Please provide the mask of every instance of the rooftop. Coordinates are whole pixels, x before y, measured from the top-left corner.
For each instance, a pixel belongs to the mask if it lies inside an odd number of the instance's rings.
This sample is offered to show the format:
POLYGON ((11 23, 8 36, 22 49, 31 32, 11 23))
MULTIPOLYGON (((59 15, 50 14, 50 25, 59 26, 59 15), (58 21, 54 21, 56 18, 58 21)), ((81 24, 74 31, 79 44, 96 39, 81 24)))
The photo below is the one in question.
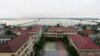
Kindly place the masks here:
POLYGON ((28 33, 32 30, 35 30, 32 32, 35 32, 39 30, 42 26, 37 25, 36 27, 30 30, 23 30, 19 29, 21 30, 16 29, 15 31, 20 32, 22 34, 20 35, 16 38, 8 42, 8 43, 1 46, 0 47, 0 53, 13 53, 17 51, 29 38, 30 34, 28 33))
POLYGON ((81 36, 77 34, 73 35, 70 35, 71 40, 73 41, 76 46, 80 49, 100 49, 100 47, 95 44, 89 37, 81 36))
POLYGON ((71 26, 67 27, 49 27, 48 30, 60 30, 58 29, 65 30, 75 30, 75 27, 71 26))

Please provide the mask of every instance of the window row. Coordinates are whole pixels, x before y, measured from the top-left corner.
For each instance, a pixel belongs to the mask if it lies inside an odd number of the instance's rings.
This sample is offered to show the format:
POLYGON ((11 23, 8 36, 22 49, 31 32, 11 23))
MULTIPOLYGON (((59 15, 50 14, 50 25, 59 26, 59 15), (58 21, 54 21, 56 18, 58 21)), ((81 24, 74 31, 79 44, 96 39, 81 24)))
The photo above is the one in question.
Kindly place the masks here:
POLYGON ((76 31, 48 31, 48 33, 76 33, 76 31))

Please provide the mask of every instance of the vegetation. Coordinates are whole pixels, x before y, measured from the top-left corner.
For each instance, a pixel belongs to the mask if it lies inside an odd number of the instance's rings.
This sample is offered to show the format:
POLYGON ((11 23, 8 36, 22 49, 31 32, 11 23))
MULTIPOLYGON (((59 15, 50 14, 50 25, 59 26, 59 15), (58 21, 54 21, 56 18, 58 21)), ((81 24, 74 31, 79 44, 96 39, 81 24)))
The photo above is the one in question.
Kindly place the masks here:
POLYGON ((9 29, 7 30, 6 30, 4 34, 7 35, 11 35, 18 36, 9 29))
POLYGON ((61 27, 61 24, 59 23, 58 22, 56 26, 55 24, 55 27, 61 27))
POLYGON ((86 24, 85 26, 84 24, 81 28, 84 30, 87 28, 86 24))
POLYGON ((95 33, 96 34, 100 33, 100 31, 98 30, 94 30, 93 28, 93 30, 95 33))
POLYGON ((8 36, 9 38, 13 39, 18 36, 17 35, 17 34, 13 32, 9 29, 7 29, 4 34, 8 36))
POLYGON ((35 45, 36 49, 36 53, 35 56, 39 56, 40 52, 40 51, 43 47, 46 41, 45 37, 43 36, 45 35, 42 35, 39 42, 35 45))
POLYGON ((27 30, 28 29, 32 29, 34 27, 32 26, 28 26, 27 30))
MULTIPOLYGON (((39 42, 35 45, 36 47, 36 52, 35 56, 40 56, 40 52, 44 45, 47 41, 54 41, 58 40, 54 37, 49 37, 51 38, 47 37, 44 37, 44 35, 42 35, 39 42)), ((74 47, 69 45, 69 40, 67 36, 67 35, 63 37, 64 38, 60 40, 63 40, 66 47, 66 49, 69 53, 70 56, 79 56, 75 48, 74 47)))
POLYGON ((46 39, 45 37, 46 41, 56 41, 58 39, 54 37, 46 37, 46 39))
POLYGON ((70 56, 79 56, 76 50, 73 46, 69 45, 69 40, 67 36, 64 36, 63 39, 64 43, 66 47, 66 49, 69 53, 70 56))
POLYGON ((12 35, 14 33, 10 30, 6 30, 5 35, 12 35))
POLYGON ((67 50, 69 51, 69 55, 72 56, 79 56, 79 54, 78 54, 76 49, 72 46, 67 46, 67 50))
POLYGON ((63 39, 64 43, 68 45, 69 43, 68 37, 66 36, 64 36, 63 39))

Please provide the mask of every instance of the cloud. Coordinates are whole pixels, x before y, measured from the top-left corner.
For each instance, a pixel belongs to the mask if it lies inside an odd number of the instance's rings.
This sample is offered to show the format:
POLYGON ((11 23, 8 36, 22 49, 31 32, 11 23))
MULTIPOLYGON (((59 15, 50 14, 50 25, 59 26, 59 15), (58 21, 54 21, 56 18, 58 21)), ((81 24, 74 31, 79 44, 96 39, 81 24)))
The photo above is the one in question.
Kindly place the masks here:
POLYGON ((77 16, 84 17, 99 17, 100 15, 100 0, 0 0, 0 15, 1 19, 3 17, 22 18, 23 18, 34 17, 32 18, 37 17, 73 17, 77 16))

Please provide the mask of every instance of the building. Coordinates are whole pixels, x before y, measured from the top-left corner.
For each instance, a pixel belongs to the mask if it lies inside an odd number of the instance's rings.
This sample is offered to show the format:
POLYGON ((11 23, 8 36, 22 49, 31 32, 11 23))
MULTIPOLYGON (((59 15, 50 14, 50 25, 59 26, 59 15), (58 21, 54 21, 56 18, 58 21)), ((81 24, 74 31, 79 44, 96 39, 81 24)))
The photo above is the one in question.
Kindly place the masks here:
POLYGON ((2 35, 0 35, 0 45, 4 44, 11 40, 13 38, 10 38, 14 36, 2 35))
POLYGON ((82 32, 85 36, 89 36, 95 33, 96 32, 90 29, 85 29, 87 30, 83 30, 82 32))
POLYGON ((5 28, 6 24, 7 23, 1 23, 0 25, 0 29, 5 28))
POLYGON ((13 39, 14 37, 15 39, 15 35, 7 35, 5 34, 6 30, 4 29, 0 29, 0 45, 4 44, 13 39))
POLYGON ((71 26, 67 27, 50 27, 46 30, 48 31, 43 34, 47 37, 52 37, 61 38, 65 35, 70 34, 77 34, 77 32, 75 28, 71 26))
POLYGON ((0 46, 0 56, 30 56, 30 55, 34 56, 35 52, 35 47, 34 46, 39 39, 40 35, 41 37, 42 29, 43 29, 41 25, 36 25, 35 27, 31 29, 26 29, 28 28, 24 29, 15 29, 15 31, 14 32, 19 36, 15 38, 16 39, 11 40, 7 43, 0 46))
POLYGON ((75 46, 75 48, 79 54, 79 56, 100 56, 100 46, 96 45, 91 39, 92 38, 86 37, 84 35, 84 37, 77 34, 73 34, 75 35, 69 35, 70 45, 72 45, 74 48, 75 46))
POLYGON ((34 35, 36 43, 38 43, 43 32, 43 26, 42 25, 38 25, 32 29, 29 30, 30 33, 34 35))

